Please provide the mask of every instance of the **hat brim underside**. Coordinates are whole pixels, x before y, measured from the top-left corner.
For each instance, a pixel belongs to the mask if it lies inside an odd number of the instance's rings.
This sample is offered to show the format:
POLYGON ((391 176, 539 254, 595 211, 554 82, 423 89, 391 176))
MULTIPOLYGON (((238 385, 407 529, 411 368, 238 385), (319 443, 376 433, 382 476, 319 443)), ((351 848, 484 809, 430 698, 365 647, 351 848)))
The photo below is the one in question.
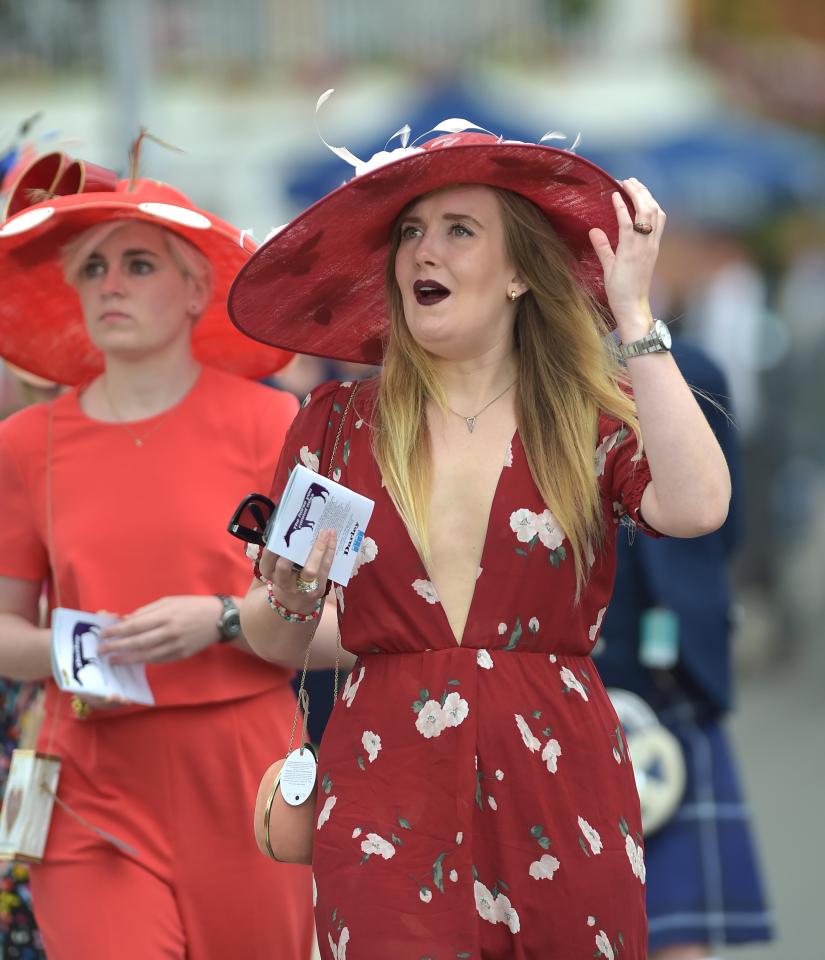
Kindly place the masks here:
POLYGON ((507 189, 536 203, 568 247, 581 283, 597 300, 604 301, 603 271, 587 234, 592 227, 602 227, 614 248, 619 233, 611 195, 619 190, 632 213, 631 200, 615 180, 589 161, 564 150, 505 142, 488 145, 469 144, 417 153, 356 177, 314 204, 262 247, 242 268, 229 293, 230 316, 238 328, 254 339, 286 349, 336 359, 373 364, 381 363, 388 326, 384 276, 391 230, 399 214, 413 199, 441 188, 467 183, 507 189))
POLYGON ((3 280, 0 301, 0 356, 24 370, 60 384, 73 385, 87 382, 103 370, 103 357, 88 337, 77 293, 64 279, 58 251, 77 233, 103 222, 121 219, 134 220, 166 228, 193 243, 211 262, 213 273, 213 297, 193 329, 192 348, 197 361, 255 380, 275 372, 291 359, 292 353, 252 341, 235 328, 228 318, 227 295, 233 278, 247 260, 254 245, 229 224, 209 214, 209 228, 197 229, 141 212, 134 202, 119 199, 110 192, 57 198, 29 209, 54 207, 54 214, 43 224, 21 233, 0 238, 0 271, 3 280))

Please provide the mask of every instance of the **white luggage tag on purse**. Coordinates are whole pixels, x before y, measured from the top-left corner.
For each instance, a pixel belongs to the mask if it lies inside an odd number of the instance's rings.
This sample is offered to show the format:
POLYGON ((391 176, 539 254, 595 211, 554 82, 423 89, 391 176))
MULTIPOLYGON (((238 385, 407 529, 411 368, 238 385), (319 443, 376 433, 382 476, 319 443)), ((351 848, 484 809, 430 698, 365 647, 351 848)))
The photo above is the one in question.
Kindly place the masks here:
POLYGON ((291 751, 286 758, 280 773, 279 788, 285 802, 292 806, 297 806, 303 803, 311 794, 315 786, 317 771, 317 762, 314 751, 310 744, 305 742, 304 746, 291 751))

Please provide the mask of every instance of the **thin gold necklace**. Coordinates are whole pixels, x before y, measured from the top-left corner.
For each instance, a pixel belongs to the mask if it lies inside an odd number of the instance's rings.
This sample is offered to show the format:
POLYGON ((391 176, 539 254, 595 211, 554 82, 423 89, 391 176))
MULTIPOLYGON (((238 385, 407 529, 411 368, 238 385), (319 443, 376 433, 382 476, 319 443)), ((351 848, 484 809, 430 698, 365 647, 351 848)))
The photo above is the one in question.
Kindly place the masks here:
POLYGON ((491 400, 484 405, 478 412, 471 416, 465 416, 453 410, 451 407, 447 406, 448 411, 461 418, 465 423, 469 432, 472 433, 474 429, 476 421, 480 415, 484 412, 498 400, 506 394, 517 382, 517 378, 512 382, 503 390, 491 400))
POLYGON ((166 418, 162 415, 170 411, 167 410, 155 415, 159 418, 147 431, 143 432, 142 436, 137 434, 132 428, 129 422, 122 417, 115 404, 110 394, 104 377, 102 380, 102 387, 108 403, 117 421, 126 431, 132 439, 136 447, 142 448, 147 438, 166 422, 166 418))

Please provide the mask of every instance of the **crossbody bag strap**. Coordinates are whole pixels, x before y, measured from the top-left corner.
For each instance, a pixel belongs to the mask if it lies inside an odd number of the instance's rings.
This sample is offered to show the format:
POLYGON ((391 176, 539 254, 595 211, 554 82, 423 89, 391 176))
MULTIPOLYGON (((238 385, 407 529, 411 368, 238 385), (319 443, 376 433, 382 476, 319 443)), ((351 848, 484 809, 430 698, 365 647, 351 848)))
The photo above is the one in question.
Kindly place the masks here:
MULTIPOLYGON (((302 743, 307 743, 307 728, 309 713, 309 695, 305 688, 305 683, 309 660, 312 641, 320 623, 319 616, 312 634, 308 642, 298 690, 295 714, 287 752, 287 756, 291 753, 299 715, 303 709, 302 726, 302 743)), ((359 385, 356 380, 352 386, 339 423, 332 449, 328 458, 326 475, 328 479, 332 479, 335 458, 359 385)), ((339 627, 336 631, 336 656, 333 699, 333 706, 337 702, 339 682, 341 640, 339 627)))
MULTIPOLYGON (((331 452, 327 462, 327 468, 326 475, 328 479, 333 479, 332 475, 334 468, 335 459, 350 411, 360 384, 356 381, 352 385, 348 398, 343 410, 331 452)), ((333 399, 333 410, 335 402, 333 399)))
MULTIPOLYGON (((53 491, 54 424, 54 400, 49 400, 47 404, 47 424, 45 482, 45 511, 46 533, 46 548, 55 604, 58 608, 62 606, 61 593, 57 568, 55 563, 54 540, 53 491)), ((61 690, 56 686, 56 696, 45 751, 48 755, 52 753, 58 714, 58 705, 61 701, 61 690)))
POLYGON ((45 485, 45 509, 47 552, 56 606, 62 606, 60 585, 54 557, 53 481, 54 431, 54 400, 50 400, 47 405, 47 435, 45 485))

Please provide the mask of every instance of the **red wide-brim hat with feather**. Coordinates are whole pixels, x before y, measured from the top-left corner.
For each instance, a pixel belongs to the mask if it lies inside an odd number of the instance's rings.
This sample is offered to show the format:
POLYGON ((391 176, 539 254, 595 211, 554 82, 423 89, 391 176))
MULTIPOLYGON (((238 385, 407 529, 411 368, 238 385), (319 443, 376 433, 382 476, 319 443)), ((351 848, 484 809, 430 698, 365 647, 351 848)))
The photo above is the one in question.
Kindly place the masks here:
POLYGON ((617 218, 611 197, 618 190, 633 215, 632 202, 619 183, 593 163, 568 150, 501 139, 489 133, 469 132, 467 120, 450 120, 430 132, 456 129, 419 145, 382 152, 363 163, 343 148, 329 148, 356 168, 356 176, 314 204, 267 240, 242 268, 229 293, 229 312, 238 329, 260 342, 328 358, 380 365, 389 328, 384 281, 391 231, 400 213, 416 198, 451 185, 476 184, 509 190, 532 201, 547 217, 567 247, 579 281, 596 300, 604 302, 603 270, 589 239, 590 228, 601 227, 615 249, 618 238, 617 218))
POLYGON ((8 209, 11 213, 0 227, 0 357, 25 370, 60 384, 75 385, 87 382, 103 370, 103 357, 87 336, 79 297, 64 279, 59 250, 81 231, 108 221, 136 220, 165 228, 189 241, 208 258, 212 268, 212 297, 193 329, 192 350, 198 361, 245 377, 259 379, 279 369, 292 358, 292 352, 253 342, 234 327, 227 314, 227 296, 232 280, 257 247, 248 233, 197 207, 185 195, 165 184, 147 179, 119 180, 113 172, 51 153, 38 161, 40 170, 25 169, 10 193, 8 209), (45 195, 49 198, 33 204, 30 198, 45 195))

